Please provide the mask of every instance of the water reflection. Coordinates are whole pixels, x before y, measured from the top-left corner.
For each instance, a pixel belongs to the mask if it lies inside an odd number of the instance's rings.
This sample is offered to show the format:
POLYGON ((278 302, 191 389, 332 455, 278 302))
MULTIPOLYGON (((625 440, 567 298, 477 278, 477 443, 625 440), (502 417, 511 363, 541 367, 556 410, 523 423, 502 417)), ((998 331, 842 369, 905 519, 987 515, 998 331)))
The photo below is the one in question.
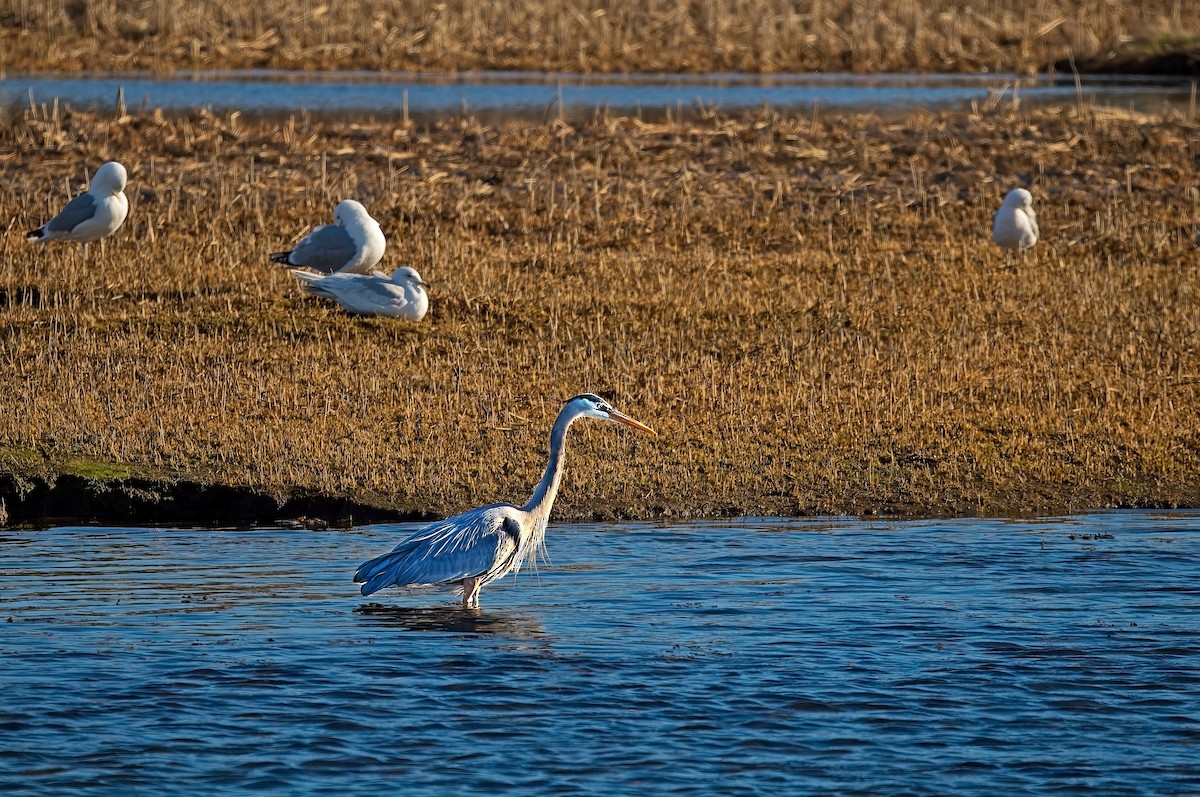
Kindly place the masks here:
POLYGON ((370 602, 353 609, 355 614, 371 625, 389 627, 405 631, 454 633, 459 634, 490 634, 518 638, 542 637, 545 633, 542 624, 533 616, 500 613, 482 608, 464 609, 460 606, 401 606, 370 602))

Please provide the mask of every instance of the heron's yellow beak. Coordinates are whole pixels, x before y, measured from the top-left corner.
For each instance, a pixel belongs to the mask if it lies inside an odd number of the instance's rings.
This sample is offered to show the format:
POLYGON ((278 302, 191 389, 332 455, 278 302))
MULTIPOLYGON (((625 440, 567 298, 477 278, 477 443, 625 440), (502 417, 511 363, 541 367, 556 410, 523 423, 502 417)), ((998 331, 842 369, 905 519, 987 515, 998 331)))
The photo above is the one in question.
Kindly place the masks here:
POLYGON ((614 409, 609 412, 609 417, 616 422, 647 433, 651 435, 656 435, 657 433, 647 426, 633 418, 614 409))

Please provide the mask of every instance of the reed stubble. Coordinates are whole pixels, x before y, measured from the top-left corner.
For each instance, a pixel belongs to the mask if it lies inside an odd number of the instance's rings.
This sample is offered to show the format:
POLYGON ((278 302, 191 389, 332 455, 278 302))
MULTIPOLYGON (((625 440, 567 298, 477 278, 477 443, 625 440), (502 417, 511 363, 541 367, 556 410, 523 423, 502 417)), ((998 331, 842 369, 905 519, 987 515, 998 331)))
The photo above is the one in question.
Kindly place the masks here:
POLYGON ((245 120, 241 116, 19 112, 0 125, 0 166, 8 228, 0 243, 4 296, 0 334, 0 456, 5 467, 27 472, 78 460, 285 492, 301 487, 439 515, 493 500, 524 500, 543 466, 549 426, 562 400, 585 390, 603 392, 661 433, 656 439, 584 423, 573 434, 560 518, 888 512, 906 513, 1043 512, 1117 505, 1200 504, 1200 308, 1196 250, 1198 125, 1192 120, 1071 107, 878 117, 758 114, 647 123, 603 114, 586 123, 480 123, 469 116, 420 126, 388 121, 245 120), (302 292, 267 256, 328 217, 345 196, 361 199, 389 235, 386 269, 412 264, 433 284, 431 314, 423 324, 353 318, 302 292), (130 167, 131 212, 125 228, 86 261, 74 246, 31 247, 20 239, 82 185, 84 171, 114 157, 130 167), (1004 193, 1018 184, 1033 188, 1044 239, 1024 257, 1009 259, 988 240, 991 215, 1004 193))
POLYGON ((617 3, 601 0, 531 2, 527 0, 363 0, 315 5, 294 0, 262 0, 252 3, 229 0, 91 0, 82 4, 57 0, 0 0, 0 68, 18 71, 99 71, 257 68, 409 71, 452 71, 501 69, 600 72, 842 71, 1035 72, 1061 59, 1105 54, 1131 38, 1155 41, 1200 35, 1196 14, 1180 0, 1091 0, 993 1, 918 0, 818 0, 804 4, 779 0, 709 0, 687 3, 669 0, 617 3))

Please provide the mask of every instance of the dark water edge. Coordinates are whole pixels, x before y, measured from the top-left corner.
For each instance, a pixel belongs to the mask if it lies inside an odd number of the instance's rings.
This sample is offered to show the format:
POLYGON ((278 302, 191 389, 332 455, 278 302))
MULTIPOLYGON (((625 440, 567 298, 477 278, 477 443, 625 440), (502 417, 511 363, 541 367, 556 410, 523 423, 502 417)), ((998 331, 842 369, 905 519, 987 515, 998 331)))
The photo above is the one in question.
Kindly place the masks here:
POLYGON ((1087 57, 1074 59, 1061 59, 1050 66, 1053 71, 1069 74, 1075 72, 1082 74, 1115 74, 1190 78, 1194 80, 1200 78, 1200 45, 1152 53, 1119 51, 1095 54, 1087 57))
POLYGON ((100 479, 70 474, 21 476, 7 471, 0 476, 0 526, 50 526, 68 523, 96 523, 103 524, 138 523, 151 525, 178 524, 197 526, 250 526, 290 522, 309 527, 347 527, 351 525, 432 520, 434 516, 417 511, 394 508, 350 498, 299 489, 283 496, 257 488, 209 483, 188 479, 174 480, 147 478, 100 479))
MULTIPOLYGON (((441 516, 426 509, 397 505, 385 496, 358 498, 297 488, 281 492, 250 486, 221 484, 189 478, 141 477, 106 478, 66 473, 19 474, 7 470, 0 473, 0 527, 45 527, 75 524, 217 527, 292 526, 318 529, 393 522, 427 522, 441 516)), ((1131 497, 1097 485, 1045 485, 1022 493, 996 493, 980 502, 978 489, 972 490, 976 502, 948 499, 899 501, 882 496, 869 500, 844 499, 840 505, 809 508, 753 496, 730 496, 705 506, 667 506, 651 503, 636 511, 592 503, 582 512, 560 507, 555 512, 559 522, 677 519, 709 519, 753 516, 796 517, 831 515, 912 519, 960 517, 1048 517, 1111 509, 1180 510, 1200 508, 1200 485, 1164 486, 1142 497, 1131 497)))

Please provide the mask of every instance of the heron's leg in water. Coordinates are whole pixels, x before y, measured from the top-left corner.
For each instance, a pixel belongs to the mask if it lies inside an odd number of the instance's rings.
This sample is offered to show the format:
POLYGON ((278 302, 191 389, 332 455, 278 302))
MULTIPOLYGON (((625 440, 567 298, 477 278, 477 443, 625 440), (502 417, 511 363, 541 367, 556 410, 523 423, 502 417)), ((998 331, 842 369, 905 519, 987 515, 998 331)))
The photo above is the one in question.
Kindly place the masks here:
POLYGON ((478 608, 479 604, 479 600, 478 596, 481 585, 479 578, 468 578, 463 580, 463 608, 478 608))

